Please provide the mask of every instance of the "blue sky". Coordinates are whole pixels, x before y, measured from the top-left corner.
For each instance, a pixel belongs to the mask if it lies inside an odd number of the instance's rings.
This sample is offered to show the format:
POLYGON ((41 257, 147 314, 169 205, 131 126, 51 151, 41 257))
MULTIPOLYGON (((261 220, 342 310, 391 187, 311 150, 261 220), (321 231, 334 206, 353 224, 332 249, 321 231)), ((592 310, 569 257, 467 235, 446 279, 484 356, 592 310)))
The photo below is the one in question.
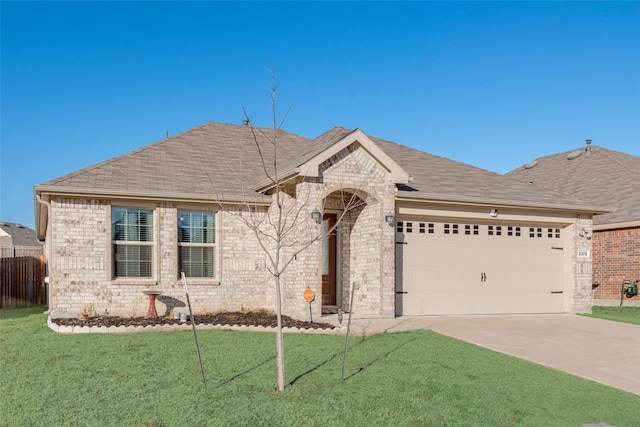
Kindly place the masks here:
POLYGON ((1 183, 0 220, 33 226, 33 186, 154 142, 209 121, 241 123, 243 106, 257 125, 270 126, 268 60, 275 66, 280 87, 279 111, 292 107, 284 129, 312 138, 335 126, 362 129, 365 133, 503 174, 540 156, 581 148, 588 137, 595 145, 640 156, 640 2, 349 2, 343 3, 321 2, 1 2, 1 183))

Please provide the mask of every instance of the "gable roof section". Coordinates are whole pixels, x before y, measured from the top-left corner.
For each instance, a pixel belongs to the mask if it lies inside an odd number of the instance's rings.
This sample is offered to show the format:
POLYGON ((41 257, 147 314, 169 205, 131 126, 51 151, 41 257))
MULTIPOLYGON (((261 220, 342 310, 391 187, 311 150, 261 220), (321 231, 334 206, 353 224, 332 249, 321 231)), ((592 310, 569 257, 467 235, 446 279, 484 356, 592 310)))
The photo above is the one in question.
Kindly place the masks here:
MULTIPOLYGON (((315 139, 308 144, 296 155, 289 162, 289 169, 282 174, 283 177, 292 176, 319 177, 319 165, 352 144, 356 144, 363 149, 388 172, 390 180, 396 184, 406 184, 410 181, 408 173, 401 167, 384 151, 359 129, 351 131, 343 128, 337 127, 315 139)), ((254 187, 255 191, 263 191, 272 186, 272 181, 266 181, 254 187)))
POLYGON ((357 129, 342 137, 339 141, 315 155, 308 158, 300 167, 301 172, 307 176, 318 176, 319 168, 319 164, 341 151, 348 146, 352 144, 357 143, 382 166, 388 171, 391 181, 397 184, 408 184, 409 180, 409 174, 384 151, 359 129, 357 129))
POLYGON ((592 145, 590 150, 583 148, 539 158, 506 174, 507 176, 539 187, 553 190, 563 194, 577 197, 612 208, 610 213, 594 217, 594 226, 607 226, 640 223, 640 157, 634 156, 592 145))

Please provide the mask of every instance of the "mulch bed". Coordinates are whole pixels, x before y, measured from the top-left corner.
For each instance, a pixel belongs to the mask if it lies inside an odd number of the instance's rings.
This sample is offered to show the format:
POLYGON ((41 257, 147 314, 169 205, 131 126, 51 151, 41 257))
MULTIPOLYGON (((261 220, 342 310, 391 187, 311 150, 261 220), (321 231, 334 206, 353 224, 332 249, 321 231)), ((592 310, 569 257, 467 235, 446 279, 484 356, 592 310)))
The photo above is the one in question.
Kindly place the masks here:
MULTIPOLYGON (((209 324, 209 325, 252 326, 276 327, 277 323, 276 314, 264 311, 246 312, 224 312, 213 314, 208 314, 194 315, 196 325, 209 324)), ((103 326, 107 327, 116 326, 139 326, 172 325, 181 324, 179 319, 164 317, 149 319, 138 317, 95 316, 86 319, 70 318, 61 318, 51 319, 52 323, 61 326, 77 326, 98 327, 103 326)), ((306 329, 334 329, 336 326, 326 323, 310 322, 293 319, 287 316, 282 316, 283 327, 306 329)), ((190 324, 190 319, 188 316, 188 324, 190 324)))

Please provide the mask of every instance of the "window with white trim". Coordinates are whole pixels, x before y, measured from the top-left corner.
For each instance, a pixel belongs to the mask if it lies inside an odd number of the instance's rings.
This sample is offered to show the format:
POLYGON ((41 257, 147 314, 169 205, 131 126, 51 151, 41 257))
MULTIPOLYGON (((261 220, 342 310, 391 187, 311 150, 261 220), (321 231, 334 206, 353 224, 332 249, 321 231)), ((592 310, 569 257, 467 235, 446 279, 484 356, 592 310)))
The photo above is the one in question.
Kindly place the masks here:
POLYGON ((153 209, 126 208, 112 208, 112 236, 113 258, 113 277, 130 277, 151 278, 153 273, 153 209))
POLYGON ((178 256, 179 272, 184 272, 186 277, 209 278, 214 278, 215 240, 215 214, 210 212, 202 212, 178 211, 178 256))

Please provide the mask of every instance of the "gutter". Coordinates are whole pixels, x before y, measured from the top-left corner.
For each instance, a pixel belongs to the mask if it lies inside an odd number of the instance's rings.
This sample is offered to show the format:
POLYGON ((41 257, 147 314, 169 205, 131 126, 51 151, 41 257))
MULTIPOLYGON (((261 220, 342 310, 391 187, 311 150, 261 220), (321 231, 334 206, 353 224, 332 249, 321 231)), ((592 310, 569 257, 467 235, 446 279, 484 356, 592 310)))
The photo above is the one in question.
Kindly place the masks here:
MULTIPOLYGON (((267 190, 272 188, 276 185, 273 180, 268 179, 249 188, 254 191, 260 193, 267 190)), ((288 170, 283 173, 281 177, 278 179, 278 183, 281 184, 299 175, 300 173, 300 169, 296 167, 288 170)))
POLYGON ((230 205, 240 205, 249 204, 263 206, 269 206, 272 202, 272 197, 259 194, 238 195, 217 199, 209 195, 177 193, 171 193, 152 191, 145 192, 108 189, 101 190, 75 187, 63 187, 42 185, 34 187, 35 205, 36 238, 40 242, 45 242, 49 221, 49 213, 52 209, 49 201, 52 196, 94 198, 101 198, 113 200, 134 200, 158 202, 193 203, 221 204, 230 205), (42 205, 46 205, 46 209, 43 213, 42 205))
POLYGON ((422 193, 414 195, 408 192, 399 191, 396 197, 396 203, 403 202, 446 204, 463 205, 472 205, 494 207, 498 208, 503 207, 510 207, 543 209, 556 210, 562 210, 587 213, 593 215, 606 214, 612 210, 601 206, 568 204, 564 203, 560 204, 541 202, 524 202, 520 200, 498 199, 490 199, 478 197, 469 197, 449 196, 437 194, 428 194, 422 193))
POLYGON ((43 200, 36 190, 35 194, 36 202, 35 222, 36 228, 36 240, 44 246, 46 238, 46 233, 48 228, 49 222, 49 213, 51 210, 51 205, 49 201, 43 200), (41 205, 44 204, 47 208, 45 224, 44 231, 41 235, 40 231, 40 223, 39 219, 41 215, 41 205))
POLYGON ((258 194, 242 195, 235 195, 219 198, 206 194, 173 193, 154 191, 150 191, 140 192, 140 190, 131 191, 116 189, 103 189, 72 187, 47 186, 35 186, 36 198, 40 195, 77 196, 96 198, 148 200, 170 202, 198 202, 234 204, 241 203, 255 203, 269 205, 271 202, 271 197, 258 194))
POLYGON ((593 228, 594 231, 602 231, 619 229, 640 227, 640 220, 634 220, 636 221, 631 221, 614 223, 610 223, 594 225, 593 228))

